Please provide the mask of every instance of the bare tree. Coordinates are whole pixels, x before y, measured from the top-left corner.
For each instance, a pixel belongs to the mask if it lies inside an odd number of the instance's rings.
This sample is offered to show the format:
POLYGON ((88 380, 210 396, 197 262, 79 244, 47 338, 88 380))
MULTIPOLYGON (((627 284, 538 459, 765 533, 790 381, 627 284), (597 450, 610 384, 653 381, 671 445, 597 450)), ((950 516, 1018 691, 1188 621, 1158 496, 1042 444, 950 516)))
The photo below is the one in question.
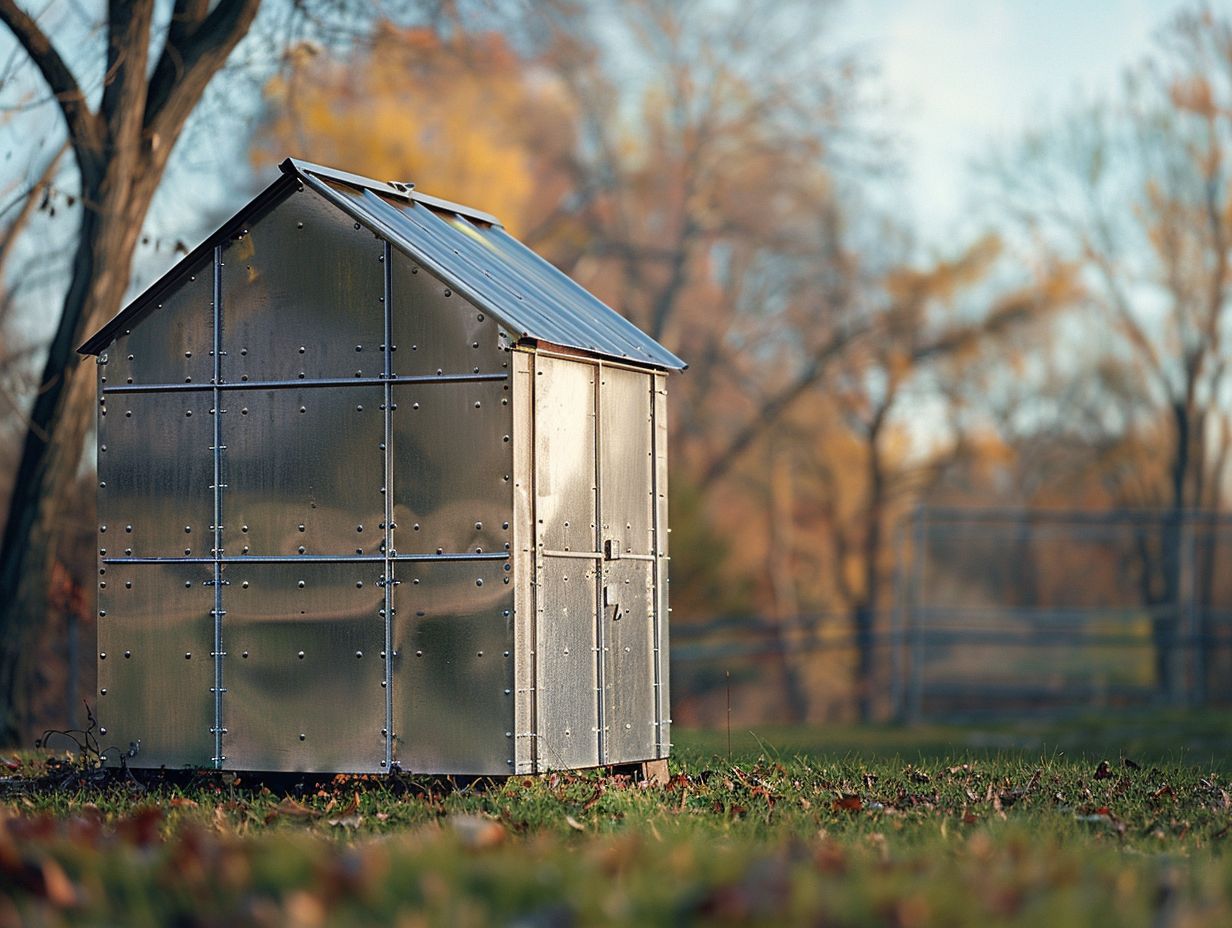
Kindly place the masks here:
POLYGON ((142 225, 176 142, 209 83, 253 22, 260 0, 177 0, 151 67, 155 13, 153 0, 110 0, 107 11, 103 87, 97 106, 91 106, 81 78, 37 20, 11 0, 0 0, 0 19, 18 41, 59 107, 80 180, 81 222, 68 291, 46 357, 29 420, 0 550, 0 743, 19 740, 27 646, 40 618, 61 499, 77 467, 90 419, 93 370, 78 363, 73 350, 88 331, 119 310, 142 225))

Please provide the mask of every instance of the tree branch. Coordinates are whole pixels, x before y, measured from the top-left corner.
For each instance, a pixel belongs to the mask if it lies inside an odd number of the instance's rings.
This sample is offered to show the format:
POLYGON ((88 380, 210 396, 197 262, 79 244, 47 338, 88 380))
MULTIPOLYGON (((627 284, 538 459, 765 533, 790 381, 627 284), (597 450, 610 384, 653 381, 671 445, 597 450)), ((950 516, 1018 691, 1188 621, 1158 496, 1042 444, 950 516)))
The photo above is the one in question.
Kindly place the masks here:
POLYGON ((194 0, 178 0, 167 41, 150 78, 143 123, 155 150, 166 141, 175 139, 213 76, 224 63, 234 48, 247 32, 256 14, 260 0, 221 0, 208 15, 202 15, 207 4, 194 0))
POLYGON ((32 18, 16 5, 15 0, 0 0, 0 18, 17 40, 36 67, 57 101, 66 124, 77 162, 85 181, 96 178, 100 170, 103 145, 103 126, 99 117, 91 111, 75 77, 47 36, 32 18))

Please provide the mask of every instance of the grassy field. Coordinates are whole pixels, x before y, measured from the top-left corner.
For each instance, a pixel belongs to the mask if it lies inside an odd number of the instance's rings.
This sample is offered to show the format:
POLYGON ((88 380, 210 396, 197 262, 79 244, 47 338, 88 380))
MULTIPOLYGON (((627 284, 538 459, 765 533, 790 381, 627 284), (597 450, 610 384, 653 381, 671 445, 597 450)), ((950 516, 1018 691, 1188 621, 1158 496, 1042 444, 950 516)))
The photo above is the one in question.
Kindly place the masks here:
POLYGON ((837 925, 1101 925, 1188 926, 1232 924, 1232 744, 1224 717, 1178 713, 1150 719, 1080 720, 1053 725, 733 731, 730 757, 726 732, 678 732, 669 785, 654 788, 594 772, 471 784, 465 788, 417 779, 294 778, 263 782, 218 776, 102 776, 53 756, 29 754, 7 760, 12 774, 0 787, 0 924, 299 925, 342 924, 567 926, 577 924, 799 923, 837 925))

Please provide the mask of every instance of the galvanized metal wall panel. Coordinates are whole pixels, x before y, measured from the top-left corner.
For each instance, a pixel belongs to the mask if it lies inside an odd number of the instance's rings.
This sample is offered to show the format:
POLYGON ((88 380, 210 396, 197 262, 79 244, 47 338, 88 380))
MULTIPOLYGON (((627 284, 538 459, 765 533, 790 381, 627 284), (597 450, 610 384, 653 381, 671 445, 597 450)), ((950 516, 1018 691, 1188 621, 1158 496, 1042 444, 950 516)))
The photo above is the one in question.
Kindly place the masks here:
POLYGON ((259 219, 238 240, 230 242, 223 253, 223 378, 228 382, 365 377, 377 378, 383 373, 384 314, 383 243, 369 230, 352 222, 338 209, 309 191, 296 192, 259 219))
POLYGON ((99 490, 98 494, 99 546, 109 557, 212 557, 213 489, 211 396, 208 392, 163 393, 108 395, 100 407, 98 445, 99 490))
POLYGON ((335 555, 380 554, 383 537, 384 394, 381 386, 227 391, 223 396, 224 550, 227 555, 335 555))
POLYGON ((622 552, 649 556, 653 551, 653 460, 651 414, 651 375, 606 366, 601 369, 601 453, 602 493, 601 508, 604 540, 613 539, 619 542, 622 552))
POLYGON ((670 715, 669 580, 668 454, 667 377, 657 374, 654 379, 654 443, 655 473, 654 490, 656 503, 655 524, 655 581, 656 665, 658 674, 657 715, 660 725, 657 757, 667 757, 670 750, 670 715))
POLYGON ((398 385, 393 388, 394 549, 403 554, 507 552, 512 546, 513 470, 513 415, 507 381, 398 385))
POLYGON ((602 606, 605 652, 605 729, 606 763, 644 760, 656 756, 656 715, 654 679, 654 628, 653 561, 623 559, 606 562, 604 566, 604 601, 602 606))
POLYGON ((594 766, 600 762, 598 750, 598 686, 596 648, 596 561, 588 558, 549 558, 544 558, 538 579, 541 610, 538 616, 536 649, 537 679, 537 730, 538 770, 594 766))
POLYGON ((176 289, 163 298, 151 313, 124 330, 104 353, 106 360, 102 374, 101 386, 114 386, 193 383, 209 385, 213 371, 213 313, 212 262, 206 262, 186 268, 176 289))
POLYGON ((541 356, 536 359, 535 404, 536 510, 540 543, 548 551, 595 552, 596 546, 595 366, 541 356))
POLYGON ((501 349, 496 320, 403 254, 395 251, 392 256, 392 315, 393 373, 399 376, 433 376, 439 374, 471 374, 504 372, 508 370, 509 354, 501 349))
POLYGON ((535 590, 534 456, 533 403, 533 355, 524 351, 515 351, 511 353, 512 371, 511 391, 513 413, 514 497, 512 566, 514 583, 515 751, 515 767, 518 774, 535 772, 535 619, 536 615, 535 590))
POLYGON ((394 759, 404 769, 415 773, 504 774, 512 772, 515 746, 514 728, 513 585, 502 561, 437 562, 399 562, 396 566, 393 691, 395 744, 394 759))
POLYGON ((213 719, 213 594, 211 564, 130 564, 105 566, 100 573, 98 636, 98 712, 101 748, 136 749, 129 763, 140 767, 211 767, 214 750, 213 719))
POLYGON ((379 772, 384 768, 385 680, 382 563, 336 563, 225 564, 225 611, 223 643, 226 652, 223 749, 226 769, 379 772))

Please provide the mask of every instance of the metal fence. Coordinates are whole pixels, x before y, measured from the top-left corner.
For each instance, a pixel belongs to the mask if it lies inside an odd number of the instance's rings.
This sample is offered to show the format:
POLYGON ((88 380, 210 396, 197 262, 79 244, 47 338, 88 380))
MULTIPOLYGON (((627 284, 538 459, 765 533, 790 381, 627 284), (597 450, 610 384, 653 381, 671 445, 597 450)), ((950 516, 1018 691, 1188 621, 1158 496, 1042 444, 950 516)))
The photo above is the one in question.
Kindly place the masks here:
POLYGON ((730 698, 740 718, 768 721, 852 717, 863 694, 878 717, 920 719, 1232 703, 1232 516, 1197 511, 1175 512, 972 509, 920 507, 898 527, 891 601, 875 614, 870 678, 859 679, 857 641, 849 613, 830 613, 781 618, 735 618, 673 627, 673 703, 702 722, 713 721, 730 698))

